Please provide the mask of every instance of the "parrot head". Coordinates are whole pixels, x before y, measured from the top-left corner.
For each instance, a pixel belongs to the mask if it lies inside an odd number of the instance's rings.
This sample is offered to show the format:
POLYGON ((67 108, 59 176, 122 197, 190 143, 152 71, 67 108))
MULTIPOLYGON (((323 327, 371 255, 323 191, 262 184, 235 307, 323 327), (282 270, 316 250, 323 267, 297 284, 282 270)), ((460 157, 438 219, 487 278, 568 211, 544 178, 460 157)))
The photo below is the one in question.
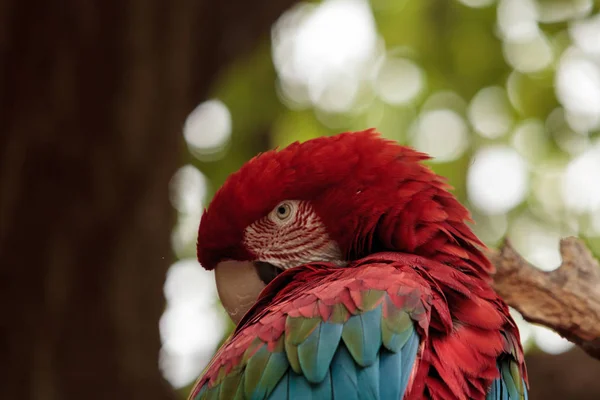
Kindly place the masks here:
POLYGON ((225 308, 236 323, 254 303, 260 292, 277 274, 292 267, 312 262, 328 262, 341 268, 350 261, 381 251, 397 251, 430 257, 479 274, 489 274, 493 268, 478 248, 483 246, 466 224, 470 213, 448 192, 449 186, 421 162, 429 157, 412 149, 382 138, 374 129, 360 132, 349 132, 292 144, 284 149, 265 152, 253 158, 227 179, 201 217, 198 235, 197 253, 200 264, 208 270, 214 269, 219 295, 225 308))

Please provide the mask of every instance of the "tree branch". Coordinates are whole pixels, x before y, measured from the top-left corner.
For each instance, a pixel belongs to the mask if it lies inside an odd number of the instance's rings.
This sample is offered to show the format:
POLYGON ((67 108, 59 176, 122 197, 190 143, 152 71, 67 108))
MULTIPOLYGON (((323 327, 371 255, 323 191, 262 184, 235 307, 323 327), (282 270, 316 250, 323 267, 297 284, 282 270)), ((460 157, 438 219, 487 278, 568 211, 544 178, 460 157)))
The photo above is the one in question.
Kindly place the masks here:
POLYGON ((571 237, 561 240, 560 247, 563 263, 558 269, 548 272, 539 270, 526 261, 517 253, 508 240, 504 244, 499 251, 491 251, 488 255, 498 270, 494 276, 494 287, 501 297, 512 307, 519 311, 527 321, 549 327, 570 341, 578 345, 594 358, 600 359, 600 267, 581 239, 571 237))

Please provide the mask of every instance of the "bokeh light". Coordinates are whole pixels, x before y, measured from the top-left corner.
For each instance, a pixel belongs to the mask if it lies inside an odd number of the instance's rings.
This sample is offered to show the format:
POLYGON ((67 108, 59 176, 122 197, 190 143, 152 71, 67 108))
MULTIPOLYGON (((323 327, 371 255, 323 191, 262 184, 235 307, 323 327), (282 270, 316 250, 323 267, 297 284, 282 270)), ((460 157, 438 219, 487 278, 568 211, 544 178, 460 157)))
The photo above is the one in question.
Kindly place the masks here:
POLYGON ((540 22, 547 23, 552 23, 563 22, 568 20, 581 18, 589 14, 593 6, 593 0, 537 0, 536 5, 538 12, 538 18, 540 22))
POLYGON ((574 344, 565 339, 555 332, 545 327, 537 325, 532 325, 532 334, 535 339, 537 346, 543 351, 550 354, 560 354, 572 348, 574 344))
POLYGON ((600 37, 600 14, 596 15, 586 19, 579 19, 572 22, 569 28, 569 32, 574 42, 581 50, 590 55, 600 55, 600 40, 597 39, 600 37))
POLYGON ((488 138, 497 138, 508 132, 513 122, 512 110, 505 90, 499 87, 487 87, 479 91, 474 97, 469 105, 468 114, 470 122, 476 131, 481 135, 488 138))
POLYGON ((184 137, 192 154, 201 159, 211 159, 214 155, 219 153, 224 150, 231 136, 232 126, 231 115, 226 105, 222 102, 218 100, 208 100, 195 108, 186 119, 183 131, 184 137))
POLYGON ((521 42, 532 39, 538 34, 539 30, 537 23, 538 12, 534 0, 499 0, 497 11, 497 22, 500 33, 504 40, 516 42, 521 42))
POLYGON ((418 150, 426 153, 433 157, 433 162, 445 162, 453 160, 461 156, 467 148, 469 143, 468 136, 468 128, 463 118, 452 110, 443 109, 430 111, 423 113, 415 123, 411 145, 418 150))
POLYGON ((595 128, 600 120, 600 70, 598 64, 583 54, 580 50, 573 48, 569 48, 562 56, 559 63, 556 74, 556 87, 557 97, 567 111, 580 116, 587 116, 592 119, 593 125, 589 128, 595 128))
POLYGON ((528 119, 520 122, 515 128, 512 134, 511 143, 514 148, 526 159, 533 162, 543 160, 549 151, 549 147, 547 141, 545 128, 543 122, 537 119, 528 119))
POLYGON ((171 235, 172 245, 176 255, 181 258, 193 255, 195 248, 198 224, 202 211, 208 187, 208 183, 204 175, 194 166, 189 164, 180 168, 173 176, 170 183, 170 198, 174 208, 179 211, 176 225, 173 230, 171 235))
POLYGON ((467 6, 475 8, 480 8, 487 7, 491 5, 496 1, 494 0, 457 0, 461 3, 467 6))
POLYGON ((285 89, 281 92, 294 102, 303 104, 307 97, 312 104, 324 110, 340 112, 349 110, 354 102, 360 86, 365 80, 365 72, 371 69, 377 57, 377 46, 378 38, 371 9, 366 0, 325 0, 320 5, 301 3, 284 14, 274 26, 272 35, 273 49, 273 61, 285 89))
POLYGON ((573 210, 578 213, 600 211, 600 141, 596 145, 571 161, 567 167, 563 182, 563 197, 566 205, 573 210))
POLYGON ((202 370, 212 356, 225 331, 227 324, 226 317, 218 304, 214 274, 201 268, 195 258, 195 249, 198 225, 206 198, 207 190, 207 179, 194 165, 187 164, 180 168, 173 176, 170 183, 170 198, 174 208, 178 211, 177 224, 172 233, 172 246, 179 260, 169 268, 164 286, 164 293, 167 304, 159 325, 162 343, 160 366, 166 379, 175 387, 182 387, 192 382, 202 370))
POLYGON ((189 164, 180 168, 171 179, 170 184, 170 196, 173 207, 182 213, 199 214, 202 208, 202 204, 204 203, 207 189, 207 182, 205 176, 194 166, 189 164))
POLYGON ((588 137, 580 134, 571 127, 567 117, 567 113, 564 108, 555 108, 548 116, 546 120, 546 130, 553 138, 557 146, 570 155, 578 155, 587 149, 589 145, 589 141, 588 137))
POLYGON ((377 72, 377 77, 375 81, 375 85, 377 93, 381 99, 390 104, 398 105, 408 103, 414 100, 416 96, 420 94, 424 88, 425 84, 425 77, 423 72, 420 67, 410 60, 403 58, 387 57, 377 72))
POLYGON ((210 359, 222 337, 226 327, 226 318, 221 311, 215 304, 217 298, 214 274, 201 268, 194 258, 179 260, 169 268, 164 290, 167 301, 167 307, 159 323, 162 342, 160 366, 165 376, 174 387, 182 387, 193 381, 200 373, 210 359))
POLYGON ((529 262, 538 268, 545 271, 551 271, 559 267, 561 263, 561 258, 559 248, 559 243, 561 236, 561 232, 554 228, 537 220, 527 213, 524 213, 516 218, 511 225, 508 234, 515 249, 529 262))
POLYGON ((540 71, 550 66, 553 60, 553 50, 548 40, 543 32, 537 30, 531 35, 523 39, 515 40, 507 39, 504 43, 504 54, 507 62, 517 71, 525 73, 532 73, 540 71))
POLYGON ((525 351, 531 346, 533 337, 533 325, 524 320, 523 316, 516 310, 510 306, 509 310, 511 315, 515 321, 518 327, 521 341, 525 351))
POLYGON ((467 188, 470 200, 474 206, 484 213, 493 214, 506 213, 524 200, 528 187, 528 168, 526 162, 513 148, 506 146, 492 146, 480 149, 475 155, 467 176, 467 188))

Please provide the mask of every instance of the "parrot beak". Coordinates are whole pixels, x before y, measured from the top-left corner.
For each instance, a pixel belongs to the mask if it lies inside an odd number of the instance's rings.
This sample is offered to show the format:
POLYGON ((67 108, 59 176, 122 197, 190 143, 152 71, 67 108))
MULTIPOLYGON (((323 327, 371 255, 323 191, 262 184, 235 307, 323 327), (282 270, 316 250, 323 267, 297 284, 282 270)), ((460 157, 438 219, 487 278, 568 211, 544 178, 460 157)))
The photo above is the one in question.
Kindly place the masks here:
POLYGON ((255 303, 260 293, 266 286, 271 281, 282 271, 274 266, 265 262, 255 261, 233 261, 229 260, 218 263, 215 269, 215 276, 217 289, 219 297, 225 309, 236 326, 246 313, 255 303))

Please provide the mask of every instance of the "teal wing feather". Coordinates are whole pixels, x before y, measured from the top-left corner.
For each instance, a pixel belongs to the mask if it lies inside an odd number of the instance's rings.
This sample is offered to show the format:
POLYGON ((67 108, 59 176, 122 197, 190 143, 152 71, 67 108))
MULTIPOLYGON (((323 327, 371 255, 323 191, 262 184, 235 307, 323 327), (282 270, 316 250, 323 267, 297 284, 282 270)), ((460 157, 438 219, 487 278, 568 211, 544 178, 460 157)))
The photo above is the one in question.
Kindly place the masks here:
POLYGON ((409 378, 416 361, 419 345, 419 330, 428 324, 429 311, 426 301, 414 301, 415 296, 425 298, 427 288, 407 279, 402 286, 398 284, 400 277, 394 268, 383 265, 360 272, 360 278, 352 276, 340 285, 340 280, 359 271, 335 272, 342 276, 322 282, 313 290, 311 280, 300 290, 288 294, 278 302, 276 297, 270 300, 270 305, 248 320, 221 349, 198 382, 190 397, 194 400, 207 399, 381 399, 402 398, 409 384, 409 378))
POLYGON ((528 390, 524 379, 521 375, 519 368, 516 362, 509 358, 505 358, 498 363, 498 369, 500 373, 500 378, 495 379, 490 390, 487 395, 486 400, 528 400, 528 390))
POLYGON ((497 366, 500 377, 495 379, 487 395, 486 400, 528 400, 527 374, 524 365, 522 347, 519 345, 516 334, 509 332, 504 332, 505 343, 505 353, 498 359, 497 366))

